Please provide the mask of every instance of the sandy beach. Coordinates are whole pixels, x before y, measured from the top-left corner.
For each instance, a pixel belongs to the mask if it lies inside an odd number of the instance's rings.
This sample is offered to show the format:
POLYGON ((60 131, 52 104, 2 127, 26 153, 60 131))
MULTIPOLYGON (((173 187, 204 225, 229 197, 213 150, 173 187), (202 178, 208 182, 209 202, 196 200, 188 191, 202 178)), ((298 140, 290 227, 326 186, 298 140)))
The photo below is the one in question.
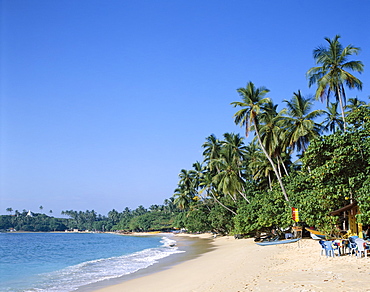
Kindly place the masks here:
POLYGON ((317 241, 310 239, 303 239, 298 243, 270 246, 257 246, 252 239, 235 239, 231 237, 218 237, 213 240, 211 235, 205 234, 198 237, 212 239, 213 249, 193 259, 185 261, 165 270, 98 290, 99 292, 144 291, 198 292, 209 291, 225 292, 230 291, 370 291, 370 257, 364 258, 359 258, 348 256, 329 258, 320 255, 320 247, 317 241))

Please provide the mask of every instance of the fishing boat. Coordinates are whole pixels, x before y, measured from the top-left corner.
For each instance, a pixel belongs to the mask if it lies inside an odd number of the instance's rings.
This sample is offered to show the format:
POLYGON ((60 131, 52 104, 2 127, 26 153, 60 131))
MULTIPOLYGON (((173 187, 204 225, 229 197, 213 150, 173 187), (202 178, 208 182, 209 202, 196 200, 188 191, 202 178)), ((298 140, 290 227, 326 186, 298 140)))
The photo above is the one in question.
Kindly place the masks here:
POLYGON ((307 228, 305 228, 306 230, 310 232, 311 238, 314 239, 318 240, 325 239, 325 234, 324 234, 319 231, 313 229, 307 228))
POLYGON ((300 240, 302 238, 293 238, 295 239, 278 240, 274 241, 270 241, 256 242, 257 245, 264 246, 273 245, 284 244, 296 242, 300 240))

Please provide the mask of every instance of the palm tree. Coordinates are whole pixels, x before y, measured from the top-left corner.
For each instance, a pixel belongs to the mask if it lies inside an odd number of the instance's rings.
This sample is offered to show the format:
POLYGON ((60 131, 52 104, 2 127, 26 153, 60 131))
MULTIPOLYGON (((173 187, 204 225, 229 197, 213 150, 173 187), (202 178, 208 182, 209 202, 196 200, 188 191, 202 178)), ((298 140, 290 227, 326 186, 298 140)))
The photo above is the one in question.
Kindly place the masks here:
POLYGON ((324 131, 330 131, 334 134, 338 129, 343 131, 343 125, 344 123, 340 115, 337 110, 338 105, 338 101, 334 103, 329 103, 331 104, 327 107, 327 111, 323 111, 326 116, 326 117, 322 123, 324 127, 324 131))
POLYGON ((258 141, 252 140, 246 147, 245 163, 244 172, 245 177, 249 179, 253 178, 253 172, 251 168, 250 170, 249 164, 257 160, 258 157, 261 152, 261 149, 258 144, 258 141))
POLYGON ((210 195, 214 200, 215 201, 224 208, 232 213, 232 214, 237 215, 236 212, 221 202, 218 198, 221 195, 215 186, 214 181, 214 176, 212 172, 209 168, 206 168, 201 179, 200 184, 201 189, 199 193, 201 194, 205 191, 208 196, 210 195))
POLYGON ((237 89, 238 92, 242 99, 242 102, 234 102, 230 103, 235 107, 239 106, 239 107, 243 108, 234 114, 235 122, 241 126, 245 126, 246 132, 246 136, 247 138, 251 128, 253 124, 257 138, 262 150, 266 156, 270 163, 275 173, 278 180, 284 196, 285 200, 289 201, 286 191, 280 176, 273 161, 268 153, 264 147, 260 136, 258 124, 258 116, 263 109, 266 103, 270 102, 270 99, 264 96, 270 91, 267 88, 263 87, 256 88, 252 82, 248 82, 246 88, 241 88, 237 89))
POLYGON ((282 131, 279 123, 282 119, 282 113, 277 113, 277 106, 279 105, 275 105, 271 102, 268 102, 264 108, 264 112, 261 113, 259 126, 260 126, 259 132, 260 132, 261 139, 265 148, 272 157, 281 145, 281 141, 280 139, 282 135, 282 131))
POLYGON ((298 152, 304 152, 307 148, 309 141, 319 136, 320 135, 321 127, 319 124, 314 122, 314 119, 318 117, 323 114, 323 110, 317 110, 311 111, 313 104, 312 98, 304 98, 298 89, 298 93, 293 93, 293 97, 290 101, 284 100, 287 105, 287 113, 288 115, 285 119, 285 135, 286 143, 294 150, 296 147, 298 152))
MULTIPOLYGON (((260 131, 261 140, 266 150, 272 158, 276 158, 279 173, 281 173, 280 168, 280 164, 284 169, 287 176, 288 174, 286 168, 282 159, 282 153, 287 149, 283 143, 284 139, 284 133, 282 129, 283 115, 286 111, 286 108, 279 112, 277 112, 277 105, 274 105, 271 100, 270 102, 266 104, 263 111, 260 116, 260 126, 259 133, 260 131)), ((270 170, 272 170, 270 166, 270 170)))
POLYGON ((114 225, 118 223, 120 219, 120 213, 114 209, 112 209, 112 210, 108 212, 108 219, 110 219, 110 220, 113 224, 114 225))
POLYGON ((224 136, 225 140, 221 142, 223 151, 229 150, 232 157, 233 161, 239 168, 239 176, 242 177, 242 166, 245 159, 246 151, 246 147, 243 141, 243 139, 239 134, 229 133, 225 133, 224 136))
POLYGON ((199 187, 200 181, 203 175, 204 167, 199 161, 197 161, 192 165, 194 169, 193 171, 192 169, 192 172, 193 186, 196 191, 199 187))
POLYGON ((176 211, 176 207, 174 203, 174 198, 172 197, 168 198, 170 199, 165 199, 164 202, 164 211, 168 213, 174 213, 176 211))
POLYGON ((361 61, 348 61, 348 58, 353 55, 359 53, 360 48, 349 45, 344 48, 339 41, 340 36, 336 35, 333 39, 325 38, 328 43, 328 48, 321 46, 317 47, 313 52, 313 56, 316 62, 319 66, 309 69, 306 74, 309 80, 309 84, 310 88, 313 84, 317 84, 316 97, 328 101, 332 92, 335 96, 336 100, 339 101, 344 125, 344 132, 346 129, 344 107, 346 99, 344 87, 345 83, 349 89, 357 88, 357 89, 362 90, 362 82, 346 70, 350 70, 355 72, 362 73, 364 66, 361 61))
MULTIPOLYGON (((221 144, 214 134, 213 134, 206 138, 206 142, 201 146, 204 148, 203 155, 205 158, 204 157, 204 162, 208 163, 213 159, 218 159, 220 154, 221 148, 221 144)), ((216 171, 218 172, 217 168, 216 171)))
POLYGON ((355 98, 351 98, 348 100, 348 104, 345 108, 350 110, 351 111, 352 111, 360 107, 361 106, 365 106, 366 104, 366 102, 359 100, 356 96, 355 98))
POLYGON ((191 170, 188 171, 184 169, 181 169, 179 176, 180 179, 179 184, 180 185, 184 185, 184 187, 188 190, 193 192, 193 191, 195 188, 195 184, 194 179, 195 171, 191 170))
POLYGON ((184 210, 188 208, 190 204, 190 203, 194 198, 196 192, 195 185, 195 181, 194 177, 196 172, 193 170, 188 171, 184 169, 181 169, 179 176, 180 179, 178 184, 178 188, 175 189, 175 193, 174 195, 175 199, 175 203, 180 209, 184 210))
POLYGON ((10 213, 10 215, 13 211, 14 210, 10 207, 5 209, 7 210, 6 211, 10 213))
POLYGON ((218 190, 224 194, 227 195, 235 202, 237 201, 237 195, 240 194, 245 200, 249 202, 245 196, 243 192, 245 183, 241 175, 241 165, 235 157, 234 149, 230 147, 226 147, 222 149, 220 158, 212 160, 210 166, 216 165, 214 166, 221 171, 214 176, 212 180, 218 190))
POLYGON ((179 187, 175 189, 174 198, 175 196, 174 202, 177 207, 181 210, 185 210, 189 207, 191 199, 191 195, 188 190, 183 186, 185 185, 179 185, 179 187))

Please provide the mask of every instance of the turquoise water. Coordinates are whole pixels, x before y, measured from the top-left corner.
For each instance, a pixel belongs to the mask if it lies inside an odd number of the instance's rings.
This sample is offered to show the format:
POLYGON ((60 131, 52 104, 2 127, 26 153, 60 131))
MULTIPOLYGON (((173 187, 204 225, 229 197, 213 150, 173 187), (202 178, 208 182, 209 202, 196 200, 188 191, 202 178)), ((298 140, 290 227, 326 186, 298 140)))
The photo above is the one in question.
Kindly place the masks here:
POLYGON ((176 247, 172 246, 174 242, 170 237, 152 236, 145 237, 125 236, 112 234, 76 233, 0 233, 0 291, 43 291, 54 292, 73 291, 82 286, 108 279, 120 277, 151 266, 159 260, 172 254, 182 252, 176 247))

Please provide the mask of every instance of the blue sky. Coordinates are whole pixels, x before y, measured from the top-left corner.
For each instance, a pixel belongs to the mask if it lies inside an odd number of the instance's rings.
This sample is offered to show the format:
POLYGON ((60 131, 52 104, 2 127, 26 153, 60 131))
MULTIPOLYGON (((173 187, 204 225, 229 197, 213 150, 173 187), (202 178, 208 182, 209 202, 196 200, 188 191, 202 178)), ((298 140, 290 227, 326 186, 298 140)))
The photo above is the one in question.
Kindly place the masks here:
MULTIPOLYGON (((283 108, 282 100, 291 98, 292 93, 300 89, 304 95, 312 95, 316 88, 308 88, 305 72, 314 65, 312 50, 325 42, 324 38, 340 34, 342 45, 354 44, 362 49, 361 55, 352 58, 365 63, 365 72, 358 76, 364 83, 363 92, 347 91, 347 98, 356 96, 368 102, 370 81, 368 69, 370 65, 370 2, 364 1, 328 1, 203 1, 81 0, 77 1, 41 0, 0 0, 1 17, 0 78, 1 109, 0 150, 0 214, 5 214, 8 207, 19 210, 28 209, 37 212, 40 205, 57 216, 63 210, 94 210, 103 215, 113 208, 121 212, 126 207, 133 209, 140 205, 162 204, 165 199, 171 197, 178 181, 178 173, 182 168, 190 169, 195 161, 202 159, 202 144, 211 133, 221 138, 224 132, 244 133, 233 121, 234 108, 229 104, 240 99, 236 90, 251 81, 257 86, 265 86, 271 90, 269 96, 283 108)), ((317 107, 324 107, 317 101, 317 107)))

